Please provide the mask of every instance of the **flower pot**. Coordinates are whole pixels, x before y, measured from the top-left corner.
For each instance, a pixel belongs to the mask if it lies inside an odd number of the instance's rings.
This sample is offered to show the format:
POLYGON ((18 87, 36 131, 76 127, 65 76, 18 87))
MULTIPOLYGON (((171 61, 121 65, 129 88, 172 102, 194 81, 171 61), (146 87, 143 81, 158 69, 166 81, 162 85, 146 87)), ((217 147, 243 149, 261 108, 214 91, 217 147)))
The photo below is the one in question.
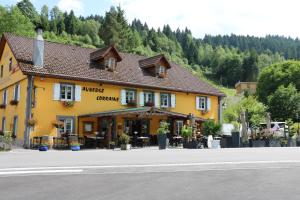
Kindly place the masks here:
POLYGON ((48 151, 48 146, 40 146, 39 149, 39 151, 48 151))
POLYGON ((80 146, 71 146, 71 150, 74 151, 79 151, 80 150, 80 146))
POLYGON ((269 140, 269 145, 267 146, 272 147, 281 147, 280 141, 276 140, 269 140))
POLYGON ((129 144, 121 144, 121 150, 130 150, 131 149, 131 145, 129 144))
POLYGON ((252 147, 265 147, 266 145, 266 144, 265 140, 253 140, 252 143, 252 147))
POLYGON ((158 141, 158 145, 160 150, 166 149, 167 138, 166 134, 159 134, 157 135, 158 141))
POLYGON ((220 141, 220 140, 213 139, 211 144, 211 148, 214 149, 220 149, 221 148, 220 141))

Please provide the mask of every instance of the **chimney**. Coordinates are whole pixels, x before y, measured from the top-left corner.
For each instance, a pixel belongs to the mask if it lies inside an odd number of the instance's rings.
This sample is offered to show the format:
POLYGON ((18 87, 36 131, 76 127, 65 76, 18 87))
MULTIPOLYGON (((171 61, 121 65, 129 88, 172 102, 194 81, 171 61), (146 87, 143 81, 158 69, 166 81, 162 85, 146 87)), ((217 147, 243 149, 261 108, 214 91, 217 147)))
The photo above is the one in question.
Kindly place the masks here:
POLYGON ((33 49, 33 63, 35 67, 41 68, 43 67, 44 59, 44 45, 43 32, 41 27, 37 27, 36 30, 37 36, 34 40, 33 49))

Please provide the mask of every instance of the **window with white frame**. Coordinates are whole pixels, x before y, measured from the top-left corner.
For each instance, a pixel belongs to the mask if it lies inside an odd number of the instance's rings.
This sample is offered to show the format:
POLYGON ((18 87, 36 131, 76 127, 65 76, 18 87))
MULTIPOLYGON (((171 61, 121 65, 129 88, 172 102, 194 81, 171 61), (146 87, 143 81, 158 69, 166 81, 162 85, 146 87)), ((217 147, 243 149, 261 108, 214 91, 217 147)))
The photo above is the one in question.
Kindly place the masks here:
POLYGON ((126 103, 133 102, 135 101, 135 91, 133 90, 126 90, 126 103))
POLYGON ((154 93, 152 92, 144 92, 144 101, 145 105, 147 103, 154 103, 154 93))
POLYGON ((175 133, 176 135, 180 135, 181 134, 181 130, 183 126, 183 121, 181 120, 177 120, 176 123, 175 133))
POLYGON ((206 97, 199 97, 199 109, 202 110, 206 110, 206 97))
POLYGON ((110 58, 108 58, 105 63, 105 67, 113 70, 115 69, 116 61, 116 59, 112 57, 110 58))
POLYGON ((60 100, 65 101, 70 101, 74 100, 74 86, 69 84, 61 84, 60 87, 60 100))
POLYGON ((161 107, 167 108, 168 106, 169 108, 170 96, 170 95, 165 93, 161 93, 161 107))
POLYGON ((70 117, 63 117, 58 120, 62 122, 63 122, 63 126, 59 129, 59 133, 61 134, 65 134, 66 133, 71 134, 75 132, 73 132, 74 130, 74 119, 70 117))
POLYGON ((165 67, 163 66, 159 66, 158 73, 159 74, 165 74, 165 67))

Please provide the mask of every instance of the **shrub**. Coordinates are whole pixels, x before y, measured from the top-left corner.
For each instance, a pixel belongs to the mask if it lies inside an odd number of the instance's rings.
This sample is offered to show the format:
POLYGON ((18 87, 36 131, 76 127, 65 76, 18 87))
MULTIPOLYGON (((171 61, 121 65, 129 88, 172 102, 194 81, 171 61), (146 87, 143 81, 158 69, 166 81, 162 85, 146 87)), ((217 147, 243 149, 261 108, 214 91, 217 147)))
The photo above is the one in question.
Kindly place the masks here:
POLYGON ((128 144, 130 140, 130 138, 127 134, 123 133, 122 133, 119 138, 120 143, 123 144, 128 144))
POLYGON ((188 139, 188 138, 192 137, 192 127, 184 125, 181 130, 181 136, 186 139, 188 139))
POLYGON ((10 150, 12 145, 12 141, 13 141, 11 136, 12 132, 10 131, 4 131, 2 136, 1 134, 0 137, 0 144, 2 145, 2 149, 5 150, 10 150))
POLYGON ((166 122, 162 122, 161 121, 160 126, 157 130, 157 134, 167 134, 169 131, 169 124, 166 122))
POLYGON ((212 135, 214 137, 218 136, 220 133, 221 128, 221 124, 219 123, 215 123, 214 120, 208 120, 203 123, 203 129, 204 135, 209 136, 207 135, 212 135))

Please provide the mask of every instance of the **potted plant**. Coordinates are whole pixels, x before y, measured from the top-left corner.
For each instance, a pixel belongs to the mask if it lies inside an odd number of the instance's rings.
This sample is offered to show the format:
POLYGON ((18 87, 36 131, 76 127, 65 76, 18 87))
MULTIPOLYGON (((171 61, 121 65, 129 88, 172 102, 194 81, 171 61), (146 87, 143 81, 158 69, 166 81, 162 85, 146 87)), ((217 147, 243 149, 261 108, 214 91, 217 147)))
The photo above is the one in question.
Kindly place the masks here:
POLYGON ((10 103, 12 105, 17 105, 19 101, 17 100, 11 100, 10 103))
POLYGON ((167 135, 166 135, 169 131, 169 124, 166 122, 162 122, 161 121, 160 126, 157 130, 157 134, 159 149, 161 150, 166 149, 167 139, 167 135))
POLYGON ((119 139, 121 146, 121 150, 129 150, 131 149, 131 145, 129 144, 130 138, 127 134, 123 133, 122 133, 119 138, 119 139))
POLYGON ((29 119, 27 123, 28 123, 28 126, 32 127, 36 124, 36 120, 34 119, 29 119))
POLYGON ((192 133, 193 133, 192 131, 192 127, 190 126, 184 125, 181 130, 181 135, 183 138, 183 148, 197 148, 193 146, 196 146, 194 145, 192 144, 195 142, 191 141, 192 133))
POLYGON ((12 139, 11 135, 11 131, 4 131, 3 133, 3 131, 1 132, 4 134, 0 135, 0 145, 2 146, 0 146, 2 150, 7 151, 11 150, 13 140, 12 139))
POLYGON ((208 147, 210 147, 214 149, 218 148, 222 148, 220 146, 220 138, 218 136, 220 135, 221 125, 220 123, 215 123, 214 120, 208 120, 203 123, 203 129, 204 135, 208 137, 208 138, 212 138, 211 144, 209 139, 208 141, 208 147))
POLYGON ((127 102, 127 106, 132 107, 136 107, 136 101, 135 100, 131 100, 127 102))
POLYGON ((73 102, 75 101, 63 101, 63 106, 65 107, 69 107, 67 108, 73 107, 75 103, 73 102))
POLYGON ((72 142, 71 145, 71 150, 74 151, 79 151, 80 149, 80 144, 77 142, 72 142))
POLYGON ((47 143, 42 143, 39 147, 39 151, 48 151, 49 147, 49 144, 47 143))
POLYGON ((5 109, 6 108, 6 104, 1 104, 0 107, 0 109, 5 109))
POLYGON ((58 121, 55 121, 52 123, 55 128, 63 128, 64 124, 62 121, 56 120, 58 121))

